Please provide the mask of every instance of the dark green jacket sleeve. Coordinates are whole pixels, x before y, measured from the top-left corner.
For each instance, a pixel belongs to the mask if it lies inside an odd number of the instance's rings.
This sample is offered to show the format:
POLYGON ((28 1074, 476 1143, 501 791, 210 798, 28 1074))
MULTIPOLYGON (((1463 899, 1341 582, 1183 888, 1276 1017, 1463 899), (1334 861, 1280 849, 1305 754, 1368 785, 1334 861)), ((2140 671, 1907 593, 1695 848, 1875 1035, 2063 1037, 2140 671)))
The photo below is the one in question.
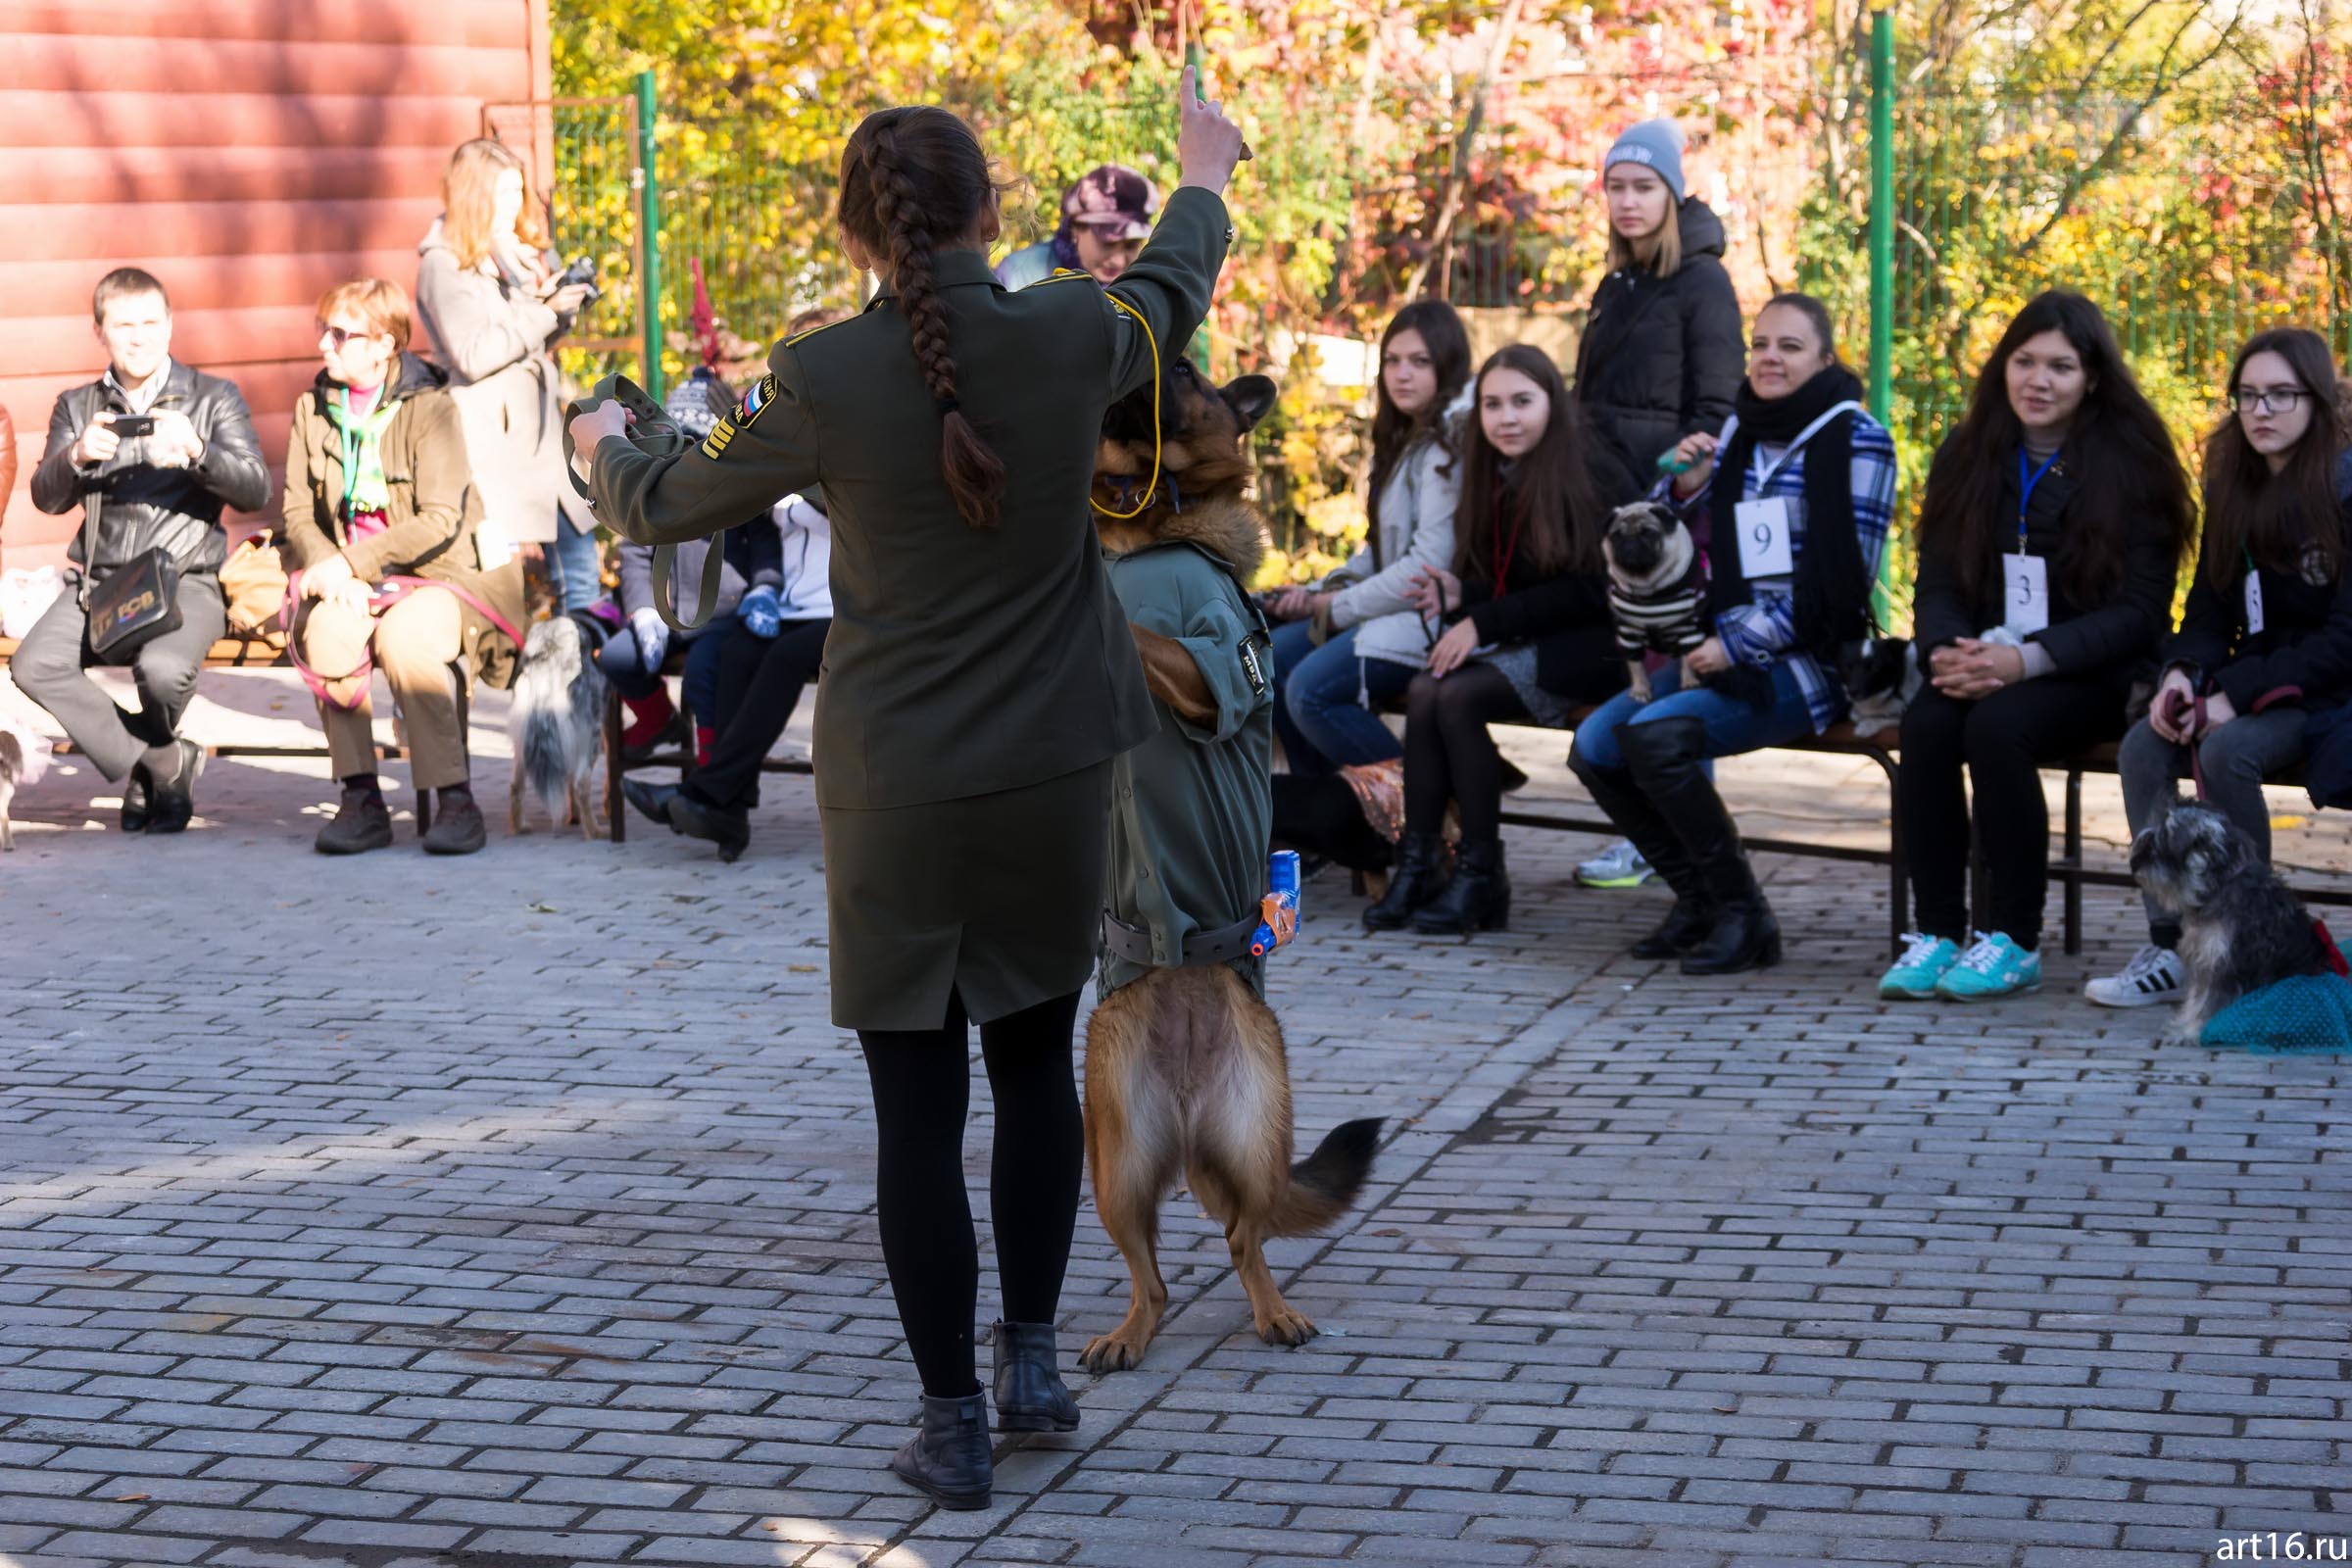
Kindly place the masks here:
POLYGON ((699 444, 675 456, 651 456, 623 440, 608 440, 598 446, 590 478, 598 519, 626 539, 653 546, 713 536, 753 515, 764 513, 787 494, 815 488, 819 480, 816 429, 794 348, 781 344, 770 354, 770 373, 699 444))
MULTIPOLYGON (((1227 209, 1219 196, 1200 187, 1181 187, 1171 194, 1160 221, 1135 263, 1105 291, 1143 315, 1157 348, 1157 362, 1163 366, 1179 358, 1206 316, 1232 234, 1227 209)), ((1132 317, 1106 300, 1102 308, 1112 318, 1113 376, 1111 394, 1114 401, 1150 383, 1155 355, 1132 317)))

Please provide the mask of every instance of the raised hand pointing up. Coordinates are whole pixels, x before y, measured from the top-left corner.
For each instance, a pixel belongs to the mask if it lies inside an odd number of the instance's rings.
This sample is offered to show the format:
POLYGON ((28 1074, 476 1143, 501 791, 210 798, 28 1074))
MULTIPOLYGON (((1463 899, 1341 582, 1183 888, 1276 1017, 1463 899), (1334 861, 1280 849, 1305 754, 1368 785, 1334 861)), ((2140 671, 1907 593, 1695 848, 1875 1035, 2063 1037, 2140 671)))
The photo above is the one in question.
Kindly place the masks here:
POLYGON ((1198 69, 1189 65, 1182 74, 1179 88, 1179 141, 1180 186, 1200 186, 1221 195, 1237 164, 1252 156, 1240 130, 1224 114, 1221 105, 1200 99, 1198 69))

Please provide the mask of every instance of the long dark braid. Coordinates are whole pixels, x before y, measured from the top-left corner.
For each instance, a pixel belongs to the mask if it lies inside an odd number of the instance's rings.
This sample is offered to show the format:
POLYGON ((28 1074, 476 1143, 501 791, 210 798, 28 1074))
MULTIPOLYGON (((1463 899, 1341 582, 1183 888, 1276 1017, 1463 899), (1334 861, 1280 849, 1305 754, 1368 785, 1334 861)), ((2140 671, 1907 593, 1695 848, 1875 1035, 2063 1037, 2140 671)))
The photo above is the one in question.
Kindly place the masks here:
POLYGON ((959 408, 946 307, 936 288, 932 254, 939 239, 958 239, 971 229, 992 187, 984 154, 967 126, 941 109, 915 108, 881 111, 862 122, 844 153, 841 196, 842 224, 877 255, 885 257, 919 368, 942 417, 941 471, 966 525, 986 531, 997 526, 1006 478, 1003 464, 959 408))

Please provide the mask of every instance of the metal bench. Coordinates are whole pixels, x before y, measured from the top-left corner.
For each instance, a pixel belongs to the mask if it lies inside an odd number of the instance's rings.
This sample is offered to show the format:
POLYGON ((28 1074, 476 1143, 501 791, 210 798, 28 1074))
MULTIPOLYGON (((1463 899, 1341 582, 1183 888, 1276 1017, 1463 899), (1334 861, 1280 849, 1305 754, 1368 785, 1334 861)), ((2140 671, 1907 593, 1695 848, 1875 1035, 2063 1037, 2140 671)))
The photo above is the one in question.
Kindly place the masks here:
MULTIPOLYGON (((224 636, 213 644, 200 667, 206 671, 292 667, 282 633, 273 632, 250 637, 224 636)), ((330 755, 322 737, 314 745, 285 746, 237 743, 204 745, 207 759, 262 758, 325 759, 330 755)), ((417 791, 414 809, 419 835, 430 829, 431 792, 417 791)), ((405 757, 402 745, 377 742, 375 747, 381 759, 394 761, 405 757)), ((461 728, 466 724, 470 682, 461 679, 458 700, 461 728)), ((9 664, 20 639, 0 638, 0 669, 9 664)), ((54 752, 68 756, 75 750, 69 739, 55 742, 54 752)))
MULTIPOLYGON (((1884 865, 1888 869, 1888 929, 1890 952, 1899 953, 1909 917, 1908 871, 1895 782, 1898 754, 1896 732, 1890 729, 1865 739, 1848 723, 1839 723, 1819 736, 1773 750, 1868 758, 1880 770, 1888 788, 1889 845, 1883 851, 1778 838, 1742 837, 1748 848, 1769 853, 1884 865)), ((2117 746, 2098 746, 2050 769, 2064 772, 2066 781, 2059 854, 2050 861, 2050 876, 2062 889, 2064 953, 2077 956, 2082 950, 2082 896, 2084 886, 2136 889, 2129 873, 2086 866, 2082 828, 2082 780, 2088 774, 2116 775, 2117 746)), ((1617 829, 1603 818, 1576 817, 1552 812, 1504 809, 1499 820, 1507 824, 1540 829, 1616 835, 1617 829)), ((1987 871, 1979 846, 1971 842, 1972 907, 1983 908, 1987 901, 1987 871)), ((2295 888, 2305 904, 2352 906, 2352 889, 2295 888)), ((1593 710, 1588 708, 1575 716, 1579 723, 1593 710)), ((1537 729, 1531 722, 1507 727, 1537 729)))

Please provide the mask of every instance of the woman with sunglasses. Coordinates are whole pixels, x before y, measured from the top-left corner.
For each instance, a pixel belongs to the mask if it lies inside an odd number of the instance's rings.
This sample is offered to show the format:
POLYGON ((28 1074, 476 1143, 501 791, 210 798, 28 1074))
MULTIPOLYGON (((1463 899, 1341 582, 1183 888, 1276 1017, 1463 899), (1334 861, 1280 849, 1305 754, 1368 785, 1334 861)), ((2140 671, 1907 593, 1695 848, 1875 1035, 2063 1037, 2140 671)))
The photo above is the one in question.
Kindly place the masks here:
POLYGON ((318 708, 342 800, 314 844, 321 854, 352 855, 390 846, 393 826, 376 775, 370 705, 371 665, 382 667, 405 721, 415 788, 438 796, 424 851, 469 855, 486 844, 485 822, 470 790, 459 665, 502 689, 511 682, 518 651, 512 634, 526 618, 519 563, 485 564, 478 532, 484 514, 446 372, 407 352, 414 327, 409 299, 397 283, 369 277, 330 288, 317 306, 322 370, 295 406, 286 466, 283 519, 298 608, 293 640, 318 708))
MULTIPOLYGON (((2232 413, 2207 440, 2204 468, 2204 531, 2181 628, 2173 639, 2151 711, 2124 740, 2119 764, 2130 825, 2135 835, 2155 822, 2193 760, 2205 802, 2234 822, 2269 859, 2271 820, 2262 786, 2305 760, 2307 711, 2352 695, 2352 573, 2344 570, 2349 522, 2341 466, 2347 442, 2346 397, 2331 352, 2318 333, 2289 327, 2257 334, 2238 353, 2229 384, 2232 413)), ((2150 939, 2120 974, 2091 981, 2085 994, 2101 1006, 2141 1006, 2178 1000, 2183 985, 2179 925, 2149 904, 2150 939)))

